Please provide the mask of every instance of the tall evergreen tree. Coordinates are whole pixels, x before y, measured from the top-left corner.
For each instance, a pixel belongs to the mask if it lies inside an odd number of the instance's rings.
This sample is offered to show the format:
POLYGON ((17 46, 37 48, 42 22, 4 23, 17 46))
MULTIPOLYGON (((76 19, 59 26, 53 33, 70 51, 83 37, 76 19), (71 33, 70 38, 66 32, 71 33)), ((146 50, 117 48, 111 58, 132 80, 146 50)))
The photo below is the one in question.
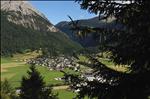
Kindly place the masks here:
POLYGON ((45 81, 44 83, 43 78, 40 74, 36 69, 34 65, 31 65, 30 69, 31 70, 27 72, 28 74, 28 76, 27 77, 23 77, 22 79, 21 88, 20 98, 23 99, 57 99, 57 95, 53 94, 51 90, 51 87, 46 87, 45 85, 45 81))
MULTIPOLYGON (((79 87, 74 87, 80 89, 79 96, 77 97, 81 98, 87 95, 91 98, 96 97, 99 99, 149 99, 150 93, 150 81, 149 77, 150 73, 150 45, 149 47, 150 37, 150 2, 147 0, 130 0, 126 2, 123 0, 117 2, 113 0, 97 0, 93 1, 89 0, 77 0, 80 4, 82 9, 86 9, 87 10, 91 13, 99 14, 99 15, 103 14, 104 18, 108 19, 106 18, 113 16, 116 18, 116 22, 119 23, 118 22, 122 24, 125 28, 126 29, 121 30, 117 29, 97 28, 90 28, 82 26, 78 26, 78 24, 72 24, 74 25, 73 29, 83 33, 88 33, 86 32, 94 31, 100 33, 104 33, 109 34, 111 35, 109 41, 114 40, 115 44, 113 45, 105 45, 106 49, 112 52, 112 58, 111 56, 112 61, 119 65, 122 64, 129 65, 130 67, 130 73, 122 73, 111 69, 106 66, 100 62, 94 57, 90 57, 90 58, 92 62, 91 68, 95 69, 94 75, 102 78, 102 80, 89 81, 81 80, 80 81, 81 86, 79 87)), ((79 78, 77 81, 73 80, 73 85, 75 85, 79 83, 79 78)))

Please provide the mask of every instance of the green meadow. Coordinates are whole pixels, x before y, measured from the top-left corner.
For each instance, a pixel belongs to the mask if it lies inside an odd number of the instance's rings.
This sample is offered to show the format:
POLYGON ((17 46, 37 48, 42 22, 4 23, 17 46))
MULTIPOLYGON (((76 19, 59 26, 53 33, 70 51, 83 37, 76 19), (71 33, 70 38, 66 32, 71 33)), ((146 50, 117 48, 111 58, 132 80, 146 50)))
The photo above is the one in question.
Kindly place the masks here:
MULTIPOLYGON (((1 57, 1 81, 5 80, 3 79, 8 79, 8 80, 14 88, 18 88, 20 85, 22 78, 22 77, 27 75, 27 71, 29 70, 29 65, 25 64, 25 62, 19 60, 24 60, 21 58, 26 58, 26 57, 21 57, 26 55, 24 55, 18 54, 20 55, 15 55, 15 56, 11 58, 12 57, 1 57)), ((50 84, 56 86, 64 86, 64 81, 59 81, 54 79, 54 78, 59 77, 63 77, 64 74, 62 72, 53 70, 52 71, 48 70, 48 68, 40 66, 38 66, 36 67, 43 77, 43 78, 47 85, 50 84)), ((72 99, 76 94, 66 88, 65 90, 65 88, 61 89, 58 88, 53 90, 55 93, 59 93, 58 94, 59 99, 72 99)), ((27 59, 28 58, 30 57, 27 57, 27 59)), ((66 71, 68 71, 67 69, 66 71)))
MULTIPOLYGON (((1 57, 1 80, 2 82, 5 78, 6 79, 11 83, 14 88, 18 88, 19 87, 23 76, 27 76, 27 72, 29 69, 29 65, 24 62, 23 60, 35 57, 39 54, 37 54, 33 52, 32 53, 20 54, 15 54, 14 57, 1 57)), ((39 71, 47 85, 51 84, 52 85, 53 85, 58 88, 56 90, 54 87, 53 91, 58 94, 59 99, 71 99, 77 95, 77 93, 75 93, 70 90, 66 88, 61 88, 66 86, 64 81, 55 80, 55 78, 59 77, 63 77, 65 75, 62 72, 53 70, 51 71, 46 67, 40 66, 36 66, 37 70, 39 71), (61 86, 60 88, 58 87, 61 86)), ((125 68, 122 66, 114 66, 116 65, 112 62, 105 59, 99 59, 99 61, 105 64, 111 68, 116 70, 119 71, 123 72, 127 71, 127 68, 125 68)), ((79 56, 79 61, 86 62, 88 62, 89 61, 87 57, 83 56, 79 56)), ((75 72, 68 69, 65 69, 65 72, 74 73, 78 74, 78 72, 75 72)), ((84 70, 88 69, 90 67, 81 66, 81 69, 84 70)), ((87 97, 85 98, 87 99, 87 97)))
MULTIPOLYGON (((14 87, 16 88, 20 86, 20 84, 22 77, 27 75, 27 73, 26 73, 29 69, 29 65, 28 65, 23 62, 15 62, 17 63, 13 62, 10 58, 10 62, 8 59, 1 58, 1 80, 3 81, 4 79, 8 79, 8 81, 10 81, 13 86, 14 87)), ((46 67, 38 66, 36 67, 43 77, 43 78, 46 83, 46 84, 61 85, 65 82, 61 81, 55 80, 56 77, 63 77, 63 73, 59 71, 49 71, 46 67)))

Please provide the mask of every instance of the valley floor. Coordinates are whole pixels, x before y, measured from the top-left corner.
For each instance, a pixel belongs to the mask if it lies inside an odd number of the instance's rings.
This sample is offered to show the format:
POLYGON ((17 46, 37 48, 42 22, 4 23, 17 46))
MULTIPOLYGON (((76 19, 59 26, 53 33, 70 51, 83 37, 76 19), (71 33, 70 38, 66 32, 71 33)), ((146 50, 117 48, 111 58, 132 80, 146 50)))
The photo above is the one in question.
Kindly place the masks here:
MULTIPOLYGON (((29 54, 30 53, 23 55, 22 54, 18 54, 13 57, 14 58, 8 57, 1 57, 1 80, 2 82, 5 78, 6 79, 11 83, 14 88, 18 88, 20 85, 20 81, 21 83, 22 76, 24 76, 28 73, 26 73, 29 68, 29 64, 28 66, 25 62, 21 61, 27 59, 25 58, 29 58, 33 57, 33 53, 29 54)), ((38 66, 37 67, 38 70, 44 78, 44 82, 45 80, 46 84, 50 84, 54 85, 53 89, 55 93, 59 93, 58 94, 59 99, 73 99, 71 98, 75 97, 75 93, 74 93, 70 90, 67 88, 70 86, 66 85, 63 84, 65 84, 64 82, 59 80, 55 80, 55 78, 62 77, 63 77, 63 73, 62 72, 53 70, 53 71, 48 70, 46 67, 38 66)))
MULTIPOLYGON (((26 64, 25 60, 30 58, 34 58, 34 57, 38 56, 38 54, 34 52, 30 53, 22 54, 17 54, 12 57, 1 57, 1 81, 4 81, 2 80, 7 79, 10 83, 11 81, 12 86, 17 89, 19 86, 20 88, 20 83, 22 79, 22 77, 27 75, 27 73, 25 73, 29 70, 29 66, 30 65, 26 64)), ((58 95, 59 99, 71 99, 76 96, 77 93, 72 92, 74 91, 69 90, 69 86, 65 84, 65 82, 61 80, 57 80, 54 78, 60 78, 64 76, 64 75, 61 71, 51 70, 51 71, 46 67, 42 66, 38 66, 36 67, 41 74, 44 78, 44 82, 45 81, 47 85, 49 84, 54 86, 53 89, 54 92, 59 94, 58 95)), ((106 60, 102 58, 98 60, 102 62, 102 63, 107 64, 110 68, 115 69, 115 70, 124 72, 127 71, 127 68, 125 68, 122 66, 114 66, 114 64, 113 63, 106 60)), ((79 56, 79 61, 86 62, 88 62, 88 60, 87 58, 83 56, 79 56)), ((81 69, 83 70, 87 70, 88 67, 82 66, 81 69)), ((66 71, 70 71, 68 70, 66 69, 66 71)), ((72 70, 71 72, 73 72, 72 70)))

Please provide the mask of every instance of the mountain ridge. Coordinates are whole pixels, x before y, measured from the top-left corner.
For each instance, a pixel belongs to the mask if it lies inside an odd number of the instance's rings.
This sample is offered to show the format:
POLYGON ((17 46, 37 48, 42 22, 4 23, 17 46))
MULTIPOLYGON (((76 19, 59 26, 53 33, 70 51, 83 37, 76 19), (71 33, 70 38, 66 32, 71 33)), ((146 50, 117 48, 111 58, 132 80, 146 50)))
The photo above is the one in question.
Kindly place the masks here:
POLYGON ((4 2, 1 8, 1 51, 1 55, 5 55, 10 54, 10 55, 14 53, 21 53, 25 51, 23 50, 29 49, 34 50, 43 49, 47 49, 49 53, 54 54, 54 53, 61 54, 66 54, 74 52, 72 51, 77 51, 83 48, 82 47, 80 44, 79 44, 71 40, 66 34, 62 32, 58 29, 51 23, 46 19, 48 18, 43 18, 39 12, 35 12, 27 8, 29 8, 34 9, 28 5, 27 5, 26 1, 24 5, 24 1, 1 1, 1 3, 4 2), (24 10, 20 10, 19 6, 23 9, 24 10), (14 8, 14 5, 18 5, 16 6, 14 8), (11 6, 7 6, 7 4, 9 5, 11 6), (26 12, 27 10, 28 14, 26 12))
POLYGON ((21 25, 25 27, 28 27, 33 28, 33 29, 42 31, 42 27, 45 33, 46 30, 47 31, 56 32, 60 32, 59 29, 55 28, 53 24, 51 23, 50 22, 45 16, 45 15, 40 12, 33 7, 32 6, 28 1, 1 1, 1 10, 3 11, 10 12, 11 14, 7 16, 7 18, 9 21, 19 25, 21 25), (45 22, 40 21, 39 22, 37 18, 36 20, 37 17, 45 20, 43 21, 45 22), (41 26, 43 25, 44 23, 44 26, 41 26), (40 25, 41 23, 42 25, 40 25), (14 16, 16 17, 13 17, 14 16))
MULTIPOLYGON (((56 27, 60 30, 65 33, 73 40, 81 44, 82 46, 87 47, 96 47, 99 43, 99 38, 98 38, 94 35, 98 35, 95 33, 88 33, 86 37, 84 38, 80 38, 76 35, 78 34, 73 33, 72 29, 71 31, 71 26, 72 22, 70 21, 66 22, 68 21, 63 21, 58 23, 54 26, 56 27)), ((113 28, 117 29, 122 28, 122 25, 120 24, 116 24, 115 17, 109 17, 106 21, 106 19, 99 20, 99 17, 92 17, 94 18, 74 20, 75 24, 78 20, 78 26, 85 26, 89 27, 102 28, 106 28, 113 29, 113 28)), ((102 15, 101 17, 103 17, 102 15)))

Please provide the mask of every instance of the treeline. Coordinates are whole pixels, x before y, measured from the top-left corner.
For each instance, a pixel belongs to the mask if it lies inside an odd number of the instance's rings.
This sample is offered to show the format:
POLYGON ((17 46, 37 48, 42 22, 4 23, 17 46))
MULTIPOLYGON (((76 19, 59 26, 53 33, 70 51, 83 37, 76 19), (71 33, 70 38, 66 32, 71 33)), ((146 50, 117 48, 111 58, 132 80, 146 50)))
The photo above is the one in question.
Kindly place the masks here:
POLYGON ((27 49, 33 50, 37 50, 41 48, 43 49, 47 49, 49 53, 50 52, 52 53, 54 52, 58 54, 62 53, 63 54, 68 53, 72 53, 74 49, 74 51, 76 51, 82 48, 80 45, 72 41, 66 36, 62 33, 42 32, 34 30, 30 28, 26 28, 20 25, 17 25, 13 23, 8 21, 7 18, 7 12, 5 12, 1 11, 1 55, 11 55, 15 53, 21 53, 25 51, 27 49))

